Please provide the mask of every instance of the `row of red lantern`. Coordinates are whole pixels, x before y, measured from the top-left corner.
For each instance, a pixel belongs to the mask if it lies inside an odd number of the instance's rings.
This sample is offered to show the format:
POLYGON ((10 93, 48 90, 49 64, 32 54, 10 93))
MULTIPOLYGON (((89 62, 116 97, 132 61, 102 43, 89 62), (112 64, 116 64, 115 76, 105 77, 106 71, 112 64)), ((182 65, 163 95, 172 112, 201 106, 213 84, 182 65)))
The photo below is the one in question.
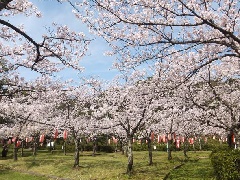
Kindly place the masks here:
MULTIPOLYGON (((171 133, 170 135, 158 135, 157 138, 157 142, 160 143, 167 143, 167 141, 172 139, 171 133)), ((181 142, 184 143, 185 141, 185 137, 176 137, 174 134, 173 139, 174 144, 176 142, 177 144, 181 142)), ((194 140, 197 138, 189 138, 188 141, 190 144, 194 144, 194 140)), ((118 140, 113 136, 112 135, 112 140, 114 144, 117 144, 118 140)), ((150 141, 154 141, 155 139, 154 133, 151 133, 150 139, 152 140, 150 141)), ((108 139, 108 144, 111 144, 111 139, 108 139)), ((136 141, 135 137, 134 139, 133 137, 133 143, 137 142, 136 141)), ((139 143, 143 142, 141 141, 143 140, 139 140, 139 143)), ((146 142, 147 144, 147 139, 146 142)))
MULTIPOLYGON (((169 140, 173 140, 174 143, 177 139, 180 139, 181 142, 185 142, 185 137, 181 137, 179 136, 177 137, 175 133, 171 133, 173 134, 161 135, 157 135, 157 139, 156 139, 158 143, 162 143, 161 142, 165 143, 169 140)), ((194 140, 198 139, 196 138, 198 137, 191 137, 193 138, 189 138, 188 141, 190 144, 194 144, 194 140)), ((155 136, 153 132, 152 132, 150 136, 150 138, 153 142, 155 140, 155 136)), ((235 143, 236 143, 236 142, 235 138, 234 133, 231 137, 232 142, 235 143)), ((225 140, 222 138, 220 139, 219 138, 219 142, 221 140, 223 141, 227 141, 227 138, 226 139, 226 140, 225 140)), ((206 138, 205 136, 204 141, 207 142, 207 137, 206 138)), ((217 137, 213 136, 213 140, 214 139, 217 137)))
MULTIPOLYGON (((118 143, 118 139, 113 136, 112 135, 112 140, 113 144, 117 144, 118 143)), ((111 144, 111 139, 108 139, 108 144, 111 144)))
MULTIPOLYGON (((68 134, 67 130, 64 130, 63 133, 63 139, 66 140, 68 136, 68 134)), ((54 137, 53 135, 54 139, 57 139, 59 134, 57 128, 54 133, 54 137)), ((43 142, 45 137, 45 135, 44 134, 40 135, 40 137, 39 142, 43 142)))
MULTIPOLYGON (((39 141, 41 143, 43 143, 45 139, 45 135, 43 133, 41 136, 40 134, 39 141)), ((68 134, 67 130, 64 130, 63 135, 63 139, 66 140, 68 136, 68 134)), ((26 143, 31 142, 33 141, 33 137, 26 137, 25 139, 26 143)), ((11 138, 13 139, 9 139, 8 144, 12 144, 11 143, 16 141, 17 138, 15 137, 11 138)), ((54 134, 54 139, 57 139, 58 135, 58 131, 57 128, 54 134)))
MULTIPOLYGON (((158 135, 157 138, 157 142, 159 143, 164 142, 162 143, 167 143, 167 141, 173 139, 173 142, 176 142, 176 144, 180 144, 180 142, 184 143, 185 141, 185 137, 176 137, 176 135, 174 132, 173 134, 163 135, 158 135)), ((44 142, 45 136, 43 133, 41 136, 40 134, 39 142, 42 143, 44 142)), ((66 140, 68 136, 68 134, 67 130, 64 130, 63 135, 63 139, 66 140)), ((194 144, 194 139, 195 141, 196 137, 192 138, 189 138, 188 141, 190 144, 194 144)), ((153 132, 152 132, 150 136, 151 141, 153 141, 155 140, 155 136, 153 132)), ((113 143, 116 144, 117 144, 118 140, 113 135, 112 137, 113 143)), ((58 136, 58 131, 56 128, 54 135, 54 139, 56 139, 58 136)), ((10 138, 8 143, 10 144, 16 140, 16 137, 13 137, 12 140, 10 138)), ((33 141, 33 137, 29 137, 31 138, 26 138, 26 142, 30 142, 33 141)), ((235 138, 233 134, 231 138, 233 143, 235 143, 235 138)), ((109 139, 108 141, 109 145, 111 143, 111 139, 109 139)), ((135 138, 134 137, 133 142, 136 142, 135 138)), ((205 143, 207 140, 207 138, 205 138, 205 143)), ((213 136, 213 139, 215 139, 215 136, 213 136)), ((141 143, 140 141, 139 143, 141 143)))
MULTIPOLYGON (((68 134, 67 130, 64 130, 63 135, 63 139, 66 140, 68 136, 68 134)), ((40 135, 39 143, 40 141, 41 143, 44 142, 45 136, 43 133, 42 135, 40 135)), ((58 131, 57 128, 54 134, 54 139, 57 139, 58 135, 58 131)))
POLYGON ((15 140, 16 142, 15 146, 16 144, 16 147, 20 147, 22 142, 23 141, 17 140, 18 139, 14 137, 14 138, 8 140, 8 144, 12 144, 13 141, 15 144, 15 140))
MULTIPOLYGON (((111 144, 111 140, 112 140, 113 144, 117 144, 118 140, 113 136, 112 138, 113 139, 108 139, 108 144, 111 144)), ((180 148, 180 145, 182 141, 180 139, 176 139, 174 142, 176 143, 176 148, 180 148)), ((193 138, 190 138, 189 140, 190 144, 193 144, 194 141, 193 138)), ((136 142, 135 138, 134 137, 133 142, 136 142)), ((138 142, 141 143, 141 140, 138 142)), ((147 144, 147 139, 146 142, 147 144)))

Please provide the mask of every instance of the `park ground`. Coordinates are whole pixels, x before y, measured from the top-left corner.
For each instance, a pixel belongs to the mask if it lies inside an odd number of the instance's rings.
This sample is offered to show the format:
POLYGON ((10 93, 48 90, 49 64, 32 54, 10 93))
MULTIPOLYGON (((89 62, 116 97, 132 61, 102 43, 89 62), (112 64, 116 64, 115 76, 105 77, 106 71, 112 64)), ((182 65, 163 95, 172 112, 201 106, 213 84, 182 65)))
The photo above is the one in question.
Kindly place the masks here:
POLYGON ((172 152, 172 160, 167 160, 167 152, 159 151, 153 151, 153 166, 148 165, 148 151, 134 151, 134 172, 130 177, 125 173, 127 165, 127 157, 119 152, 113 153, 98 153, 94 158, 91 154, 91 152, 82 152, 80 158, 80 168, 73 168, 74 158, 73 153, 68 153, 65 155, 60 150, 52 153, 46 150, 38 151, 37 156, 33 156, 30 151, 25 151, 22 158, 19 154, 18 161, 13 161, 11 150, 6 159, 0 157, 0 180, 69 180, 123 180, 127 179, 136 180, 159 180, 163 179, 168 180, 172 179, 175 180, 207 180, 214 179, 213 170, 209 157, 211 151, 192 151, 188 152, 189 158, 185 158, 182 151, 172 152))

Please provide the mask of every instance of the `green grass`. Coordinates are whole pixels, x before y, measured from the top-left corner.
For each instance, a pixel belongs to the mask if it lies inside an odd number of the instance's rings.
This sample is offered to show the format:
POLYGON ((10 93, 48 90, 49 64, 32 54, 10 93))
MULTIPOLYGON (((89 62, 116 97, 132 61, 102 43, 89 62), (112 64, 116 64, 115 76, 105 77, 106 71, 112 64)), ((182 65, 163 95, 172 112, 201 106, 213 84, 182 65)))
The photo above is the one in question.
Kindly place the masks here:
POLYGON ((211 163, 209 158, 209 154, 206 154, 206 152, 190 152, 189 154, 190 158, 184 162, 183 166, 180 167, 180 168, 170 171, 170 174, 168 180, 172 179, 175 180, 183 180, 187 179, 198 180, 198 179, 205 180, 215 179, 214 176, 213 167, 212 169, 211 163))
POLYGON ((80 167, 77 169, 72 168, 74 162, 73 153, 69 153, 65 156, 62 152, 52 154, 46 151, 39 151, 36 157, 32 157, 31 152, 25 152, 25 157, 18 157, 18 161, 14 162, 11 157, 11 152, 7 155, 10 156, 6 159, 0 158, 0 179, 12 180, 29 180, 34 179, 34 180, 69 179, 76 180, 74 179, 83 180, 116 180, 118 179, 123 180, 127 179, 138 180, 159 180, 164 178, 169 172, 168 179, 191 179, 195 180, 199 179, 214 179, 213 170, 210 163, 209 156, 210 152, 189 152, 189 159, 185 159, 182 152, 172 152, 173 159, 170 161, 167 160, 167 152, 153 152, 153 160, 154 164, 152 166, 148 166, 148 152, 144 151, 138 152, 134 152, 134 171, 132 176, 126 175, 127 157, 118 153, 100 153, 93 157, 91 156, 91 152, 82 152, 80 158, 80 167), (182 164, 181 168, 175 169, 174 168, 182 164))
POLYGON ((0 170, 0 179, 3 180, 3 179, 6 180, 45 180, 49 178, 43 177, 42 177, 39 175, 30 174, 26 173, 10 171, 0 170))

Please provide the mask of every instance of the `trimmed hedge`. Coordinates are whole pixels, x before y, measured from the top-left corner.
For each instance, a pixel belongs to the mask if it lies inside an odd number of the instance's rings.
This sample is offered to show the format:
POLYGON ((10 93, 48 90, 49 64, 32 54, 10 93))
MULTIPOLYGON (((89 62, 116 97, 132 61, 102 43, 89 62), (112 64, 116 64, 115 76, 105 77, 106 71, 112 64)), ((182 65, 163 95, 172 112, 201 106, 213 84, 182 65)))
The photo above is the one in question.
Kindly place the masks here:
POLYGON ((233 150, 229 149, 227 150, 217 150, 213 151, 210 157, 214 170, 217 179, 222 180, 235 180, 240 179, 240 150, 233 150))

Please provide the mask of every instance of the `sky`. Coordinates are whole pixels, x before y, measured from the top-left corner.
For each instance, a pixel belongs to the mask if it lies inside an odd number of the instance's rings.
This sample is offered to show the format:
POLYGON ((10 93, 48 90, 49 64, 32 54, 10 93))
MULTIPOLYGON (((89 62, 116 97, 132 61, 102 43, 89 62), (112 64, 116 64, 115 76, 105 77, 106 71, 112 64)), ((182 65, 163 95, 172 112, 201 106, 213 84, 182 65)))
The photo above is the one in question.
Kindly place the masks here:
MULTIPOLYGON (((85 57, 80 61, 80 65, 85 68, 84 72, 80 74, 77 72, 70 69, 64 71, 58 74, 63 80, 72 79, 78 81, 79 77, 89 77, 91 76, 98 77, 105 80, 111 80, 118 74, 117 70, 112 69, 112 65, 114 57, 103 56, 105 51, 109 50, 107 43, 102 39, 89 34, 88 29, 86 25, 82 24, 80 20, 77 20, 72 12, 72 7, 67 3, 60 3, 55 0, 32 0, 31 2, 35 5, 42 14, 42 18, 19 16, 17 16, 11 19, 8 18, 9 21, 15 25, 24 24, 25 31, 36 41, 41 41, 42 34, 46 33, 45 27, 50 27, 53 21, 58 24, 65 25, 78 32, 83 32, 88 37, 95 40, 90 43, 89 51, 85 57)), ((30 80, 36 78, 36 73, 31 72, 30 71, 22 68, 20 73, 24 76, 26 80, 30 80)))

